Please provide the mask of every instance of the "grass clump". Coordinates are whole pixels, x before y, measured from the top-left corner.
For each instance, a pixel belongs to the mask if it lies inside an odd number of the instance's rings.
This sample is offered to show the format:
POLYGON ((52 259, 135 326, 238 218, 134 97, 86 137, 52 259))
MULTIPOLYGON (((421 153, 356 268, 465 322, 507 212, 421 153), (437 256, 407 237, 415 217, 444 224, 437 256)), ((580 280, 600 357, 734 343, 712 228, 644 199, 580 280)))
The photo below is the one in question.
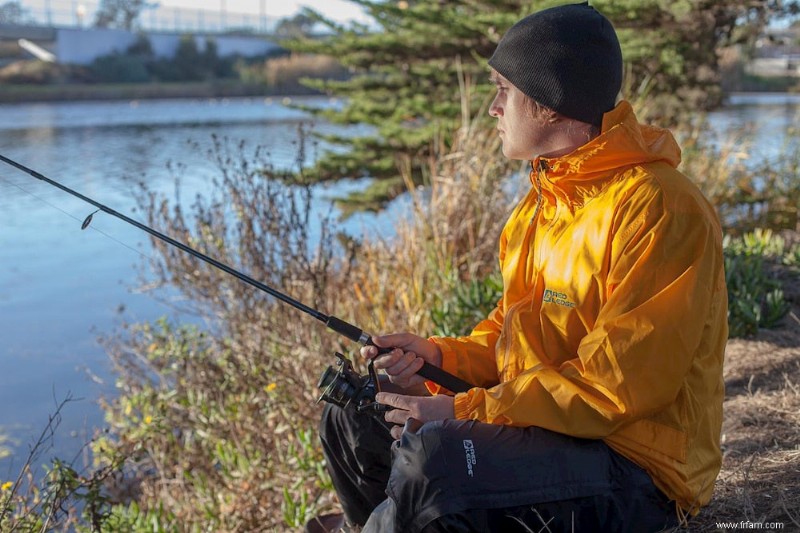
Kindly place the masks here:
MULTIPOLYGON (((780 325, 790 310, 790 304, 785 298, 781 273, 785 272, 791 276, 793 271, 781 267, 792 263, 797 253, 797 245, 787 249, 784 239, 770 230, 759 229, 739 237, 726 236, 723 243, 726 278, 729 300, 728 311, 729 333, 731 337, 741 337, 755 335, 760 328, 773 328, 780 325)), ((795 277, 798 271, 793 268, 795 277)))

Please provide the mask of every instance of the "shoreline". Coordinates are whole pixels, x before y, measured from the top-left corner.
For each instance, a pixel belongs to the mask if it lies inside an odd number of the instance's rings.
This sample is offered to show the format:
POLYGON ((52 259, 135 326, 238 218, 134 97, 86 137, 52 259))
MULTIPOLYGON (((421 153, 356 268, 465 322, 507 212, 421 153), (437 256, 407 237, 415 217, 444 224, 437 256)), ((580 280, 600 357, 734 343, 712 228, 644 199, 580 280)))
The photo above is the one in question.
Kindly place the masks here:
MULTIPOLYGON (((245 97, 274 97, 325 96, 321 93, 307 88, 295 83, 287 83, 287 88, 276 88, 261 84, 248 84, 233 80, 213 80, 201 82, 167 82, 45 85, 36 84, 2 85, 0 92, 0 105, 34 103, 82 101, 116 101, 162 99, 245 97)), ((772 98, 781 103, 800 104, 800 93, 788 91, 739 91, 724 94, 724 105, 747 105, 755 99, 772 98)))
POLYGON ((249 97, 311 96, 321 94, 317 91, 307 90, 293 86, 291 91, 277 90, 261 84, 245 84, 238 82, 217 81, 203 82, 104 84, 24 85, 4 85, 0 91, 0 104, 16 104, 46 102, 136 100, 155 99, 249 97))

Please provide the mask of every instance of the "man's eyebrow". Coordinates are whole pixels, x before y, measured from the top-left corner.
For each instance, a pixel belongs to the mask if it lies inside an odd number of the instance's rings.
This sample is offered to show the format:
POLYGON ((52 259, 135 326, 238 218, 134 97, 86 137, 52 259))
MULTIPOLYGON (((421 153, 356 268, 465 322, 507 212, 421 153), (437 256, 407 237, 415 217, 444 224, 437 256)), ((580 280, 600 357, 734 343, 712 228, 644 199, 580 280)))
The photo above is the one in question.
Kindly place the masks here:
POLYGON ((496 70, 492 70, 489 74, 489 83, 492 83, 496 85, 501 85, 505 83, 506 81, 496 70))

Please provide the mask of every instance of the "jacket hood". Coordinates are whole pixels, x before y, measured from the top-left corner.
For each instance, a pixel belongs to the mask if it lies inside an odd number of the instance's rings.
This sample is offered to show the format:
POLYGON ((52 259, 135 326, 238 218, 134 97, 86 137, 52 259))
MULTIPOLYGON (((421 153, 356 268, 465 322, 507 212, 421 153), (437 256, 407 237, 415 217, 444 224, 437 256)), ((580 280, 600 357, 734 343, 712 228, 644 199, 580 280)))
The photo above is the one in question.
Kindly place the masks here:
POLYGON ((533 163, 534 170, 546 165, 547 171, 541 185, 554 194, 567 200, 572 204, 582 204, 605 186, 607 180, 626 168, 656 162, 663 162, 676 169, 681 160, 681 151, 672 134, 666 129, 640 124, 629 102, 623 100, 615 108, 604 115, 600 135, 568 154, 557 158, 537 158, 533 163))

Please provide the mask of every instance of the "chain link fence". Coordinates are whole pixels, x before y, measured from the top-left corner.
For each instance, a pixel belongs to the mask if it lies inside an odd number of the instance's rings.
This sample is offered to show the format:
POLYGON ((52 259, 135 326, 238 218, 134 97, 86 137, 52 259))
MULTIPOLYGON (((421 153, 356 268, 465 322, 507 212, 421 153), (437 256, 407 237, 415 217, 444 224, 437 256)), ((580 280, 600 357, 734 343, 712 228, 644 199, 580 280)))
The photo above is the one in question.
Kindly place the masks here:
MULTIPOLYGON (((240 13, 227 11, 225 0, 220 0, 219 9, 190 9, 158 6, 144 9, 136 20, 134 29, 151 32, 206 33, 274 33, 279 18, 266 16, 266 0, 260 0, 258 4, 259 13, 240 13)), ((16 23, 35 26, 52 27, 82 27, 87 28, 95 26, 96 15, 100 7, 100 1, 54 0, 20 0, 16 3, 21 7, 16 23)), ((0 1, 0 6, 6 2, 0 1)))

